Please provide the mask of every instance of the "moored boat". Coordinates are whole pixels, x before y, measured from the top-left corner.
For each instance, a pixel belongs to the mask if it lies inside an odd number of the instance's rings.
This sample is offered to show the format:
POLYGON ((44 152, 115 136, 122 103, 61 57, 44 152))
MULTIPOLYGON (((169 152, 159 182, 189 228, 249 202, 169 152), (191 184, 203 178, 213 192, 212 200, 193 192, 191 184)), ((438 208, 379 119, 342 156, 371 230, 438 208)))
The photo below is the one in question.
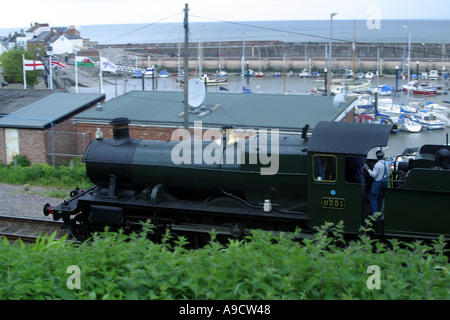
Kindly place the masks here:
POLYGON ((416 121, 412 120, 409 114, 403 114, 399 117, 398 122, 401 131, 414 133, 419 132, 422 130, 422 125, 416 121))
POLYGON ((422 110, 415 115, 415 120, 419 122, 425 129, 432 130, 444 129, 446 125, 446 123, 438 119, 438 117, 434 113, 427 110, 422 110))
POLYGON ((377 93, 380 95, 384 96, 391 95, 392 93, 392 87, 387 85, 381 85, 375 88, 371 88, 370 90, 373 94, 377 93))
POLYGON ((206 74, 204 74, 201 79, 201 80, 206 86, 219 85, 225 84, 227 81, 227 79, 225 78, 218 78, 212 79, 206 74))
POLYGON ((159 75, 160 78, 167 78, 169 75, 168 71, 164 69, 164 70, 161 71, 159 75))
POLYGON ((148 78, 152 78, 152 77, 156 76, 156 69, 153 67, 149 67, 151 68, 146 68, 143 74, 144 76, 144 77, 148 78))

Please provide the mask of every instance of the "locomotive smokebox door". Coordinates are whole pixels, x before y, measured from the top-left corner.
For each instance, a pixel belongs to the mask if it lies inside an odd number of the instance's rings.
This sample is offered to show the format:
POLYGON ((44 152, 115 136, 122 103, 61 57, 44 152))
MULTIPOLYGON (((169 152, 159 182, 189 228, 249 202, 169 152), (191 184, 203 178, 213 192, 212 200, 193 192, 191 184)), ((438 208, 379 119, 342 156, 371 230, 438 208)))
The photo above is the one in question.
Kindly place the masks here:
POLYGON ((322 226, 327 221, 335 223, 344 222, 344 230, 349 233, 357 233, 364 218, 365 206, 365 185, 363 167, 367 153, 375 146, 386 146, 392 125, 334 122, 319 122, 313 131, 308 150, 308 209, 312 226, 322 226))

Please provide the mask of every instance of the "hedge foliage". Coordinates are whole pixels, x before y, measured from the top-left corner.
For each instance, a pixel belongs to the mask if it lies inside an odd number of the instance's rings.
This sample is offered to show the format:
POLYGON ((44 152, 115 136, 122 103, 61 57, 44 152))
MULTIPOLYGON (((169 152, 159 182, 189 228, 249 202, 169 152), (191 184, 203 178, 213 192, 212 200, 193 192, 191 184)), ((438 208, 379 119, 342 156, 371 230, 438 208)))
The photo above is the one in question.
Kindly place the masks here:
POLYGON ((5 166, 0 163, 0 182, 15 184, 25 184, 56 187, 57 188, 74 189, 75 187, 86 188, 90 187, 93 184, 86 178, 86 169, 84 164, 78 160, 74 160, 72 166, 68 165, 61 165, 53 167, 47 164, 39 164, 27 165, 26 158, 23 157, 19 159, 19 164, 16 169, 12 163, 5 166))
POLYGON ((11 245, 7 240, 0 241, 0 299, 174 299, 265 299, 397 299, 401 300, 438 299, 450 299, 450 266, 445 247, 446 243, 441 239, 425 244, 419 241, 409 243, 393 240, 382 242, 363 235, 356 240, 346 243, 342 236, 342 226, 325 225, 315 238, 299 241, 292 241, 293 235, 283 234, 276 237, 267 232, 256 231, 246 240, 231 240, 226 244, 219 244, 213 234, 210 244, 200 249, 188 250, 186 238, 180 237, 173 239, 167 234, 160 244, 148 240, 145 233, 126 235, 122 233, 106 232, 95 236, 94 241, 81 244, 73 244, 62 240, 54 241, 52 236, 38 240, 35 244, 27 245, 19 241, 11 245), (73 288, 76 271, 72 271, 71 266, 79 268, 79 289, 73 288), (72 289, 67 288, 72 282, 72 289))

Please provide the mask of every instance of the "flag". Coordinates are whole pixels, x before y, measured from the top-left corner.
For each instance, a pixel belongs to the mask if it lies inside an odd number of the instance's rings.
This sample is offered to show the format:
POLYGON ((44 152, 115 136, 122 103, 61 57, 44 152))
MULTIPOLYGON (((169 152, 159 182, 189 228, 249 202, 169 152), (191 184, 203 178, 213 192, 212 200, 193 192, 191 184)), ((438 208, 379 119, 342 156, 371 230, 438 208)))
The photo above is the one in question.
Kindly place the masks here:
POLYGON ((43 70, 44 70, 44 66, 43 62, 40 61, 28 60, 23 59, 23 65, 24 71, 43 70))
POLYGON ((77 66, 95 67, 95 66, 94 62, 88 57, 82 56, 81 57, 77 57, 77 62, 76 60, 77 66))
POLYGON ((51 61, 52 67, 57 68, 66 69, 66 66, 62 64, 62 63, 57 60, 53 58, 52 59, 51 61))
POLYGON ((100 60, 100 70, 103 71, 107 71, 115 73, 117 70, 117 66, 108 59, 104 57, 101 57, 100 60))

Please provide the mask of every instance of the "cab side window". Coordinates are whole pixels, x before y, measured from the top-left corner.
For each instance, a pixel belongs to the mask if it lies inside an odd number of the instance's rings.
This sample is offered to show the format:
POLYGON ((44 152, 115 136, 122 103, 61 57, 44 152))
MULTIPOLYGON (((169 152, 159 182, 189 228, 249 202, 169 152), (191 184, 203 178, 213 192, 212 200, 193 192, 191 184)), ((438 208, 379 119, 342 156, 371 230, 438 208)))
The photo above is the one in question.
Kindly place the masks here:
POLYGON ((336 170, 337 166, 336 163, 337 161, 335 156, 323 155, 313 155, 313 164, 314 180, 317 181, 336 182, 336 170))

